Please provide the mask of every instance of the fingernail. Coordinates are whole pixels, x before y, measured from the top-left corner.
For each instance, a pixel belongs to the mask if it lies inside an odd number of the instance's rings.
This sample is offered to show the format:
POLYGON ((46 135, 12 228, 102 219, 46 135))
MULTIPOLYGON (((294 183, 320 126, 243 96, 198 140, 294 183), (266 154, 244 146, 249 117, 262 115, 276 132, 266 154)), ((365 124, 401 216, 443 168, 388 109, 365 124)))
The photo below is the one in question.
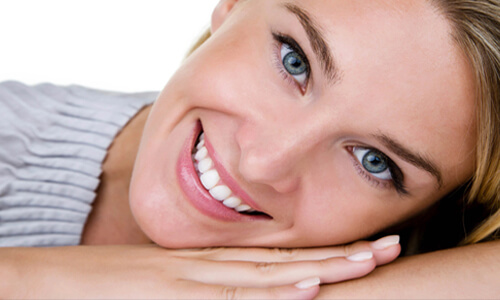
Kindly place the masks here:
POLYGON ((368 251, 364 252, 361 252, 351 255, 347 257, 346 258, 351 261, 358 262, 365 261, 370 259, 373 257, 373 253, 368 251))
POLYGON ((320 279, 319 277, 315 277, 313 278, 306 279, 302 281, 301 281, 294 285, 299 289, 307 289, 320 284, 320 279))
POLYGON ((379 250, 382 250, 394 245, 398 244, 400 240, 400 236, 398 235, 390 235, 392 236, 387 236, 379 239, 371 243, 372 248, 379 250))

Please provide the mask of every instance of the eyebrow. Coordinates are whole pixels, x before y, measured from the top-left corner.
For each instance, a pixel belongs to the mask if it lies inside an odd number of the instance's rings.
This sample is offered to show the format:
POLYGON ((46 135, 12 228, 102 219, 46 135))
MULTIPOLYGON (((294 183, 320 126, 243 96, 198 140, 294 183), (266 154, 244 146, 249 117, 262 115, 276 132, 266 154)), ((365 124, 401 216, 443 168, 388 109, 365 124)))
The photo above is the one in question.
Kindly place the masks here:
MULTIPOLYGON (((283 7, 296 16, 303 27, 307 35, 312 48, 319 60, 325 75, 331 82, 335 82, 340 79, 338 70, 330 48, 326 42, 322 32, 319 27, 306 10, 292 3, 284 3, 283 7)), ((394 139, 384 134, 375 135, 373 136, 377 139, 399 157, 405 161, 417 167, 426 171, 436 178, 439 190, 442 186, 442 174, 436 164, 424 156, 408 149, 394 139)))
POLYGON ((314 20, 311 17, 304 9, 294 4, 284 2, 283 7, 296 16, 303 27, 307 35, 312 48, 318 59, 326 77, 333 83, 340 79, 336 65, 332 55, 332 51, 326 42, 321 30, 314 20))
POLYGON ((435 177, 438 184, 438 189, 442 188, 442 174, 436 164, 429 159, 424 156, 412 151, 408 149, 398 142, 392 138, 383 134, 373 135, 373 136, 398 156, 405 161, 417 167, 426 171, 435 177))

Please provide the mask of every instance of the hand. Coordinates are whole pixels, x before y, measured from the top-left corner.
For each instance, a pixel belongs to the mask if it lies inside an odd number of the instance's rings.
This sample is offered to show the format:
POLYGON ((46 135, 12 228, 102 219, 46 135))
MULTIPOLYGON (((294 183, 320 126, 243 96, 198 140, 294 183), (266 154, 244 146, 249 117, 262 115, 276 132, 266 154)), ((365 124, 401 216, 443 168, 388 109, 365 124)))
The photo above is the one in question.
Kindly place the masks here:
POLYGON ((214 299, 313 299, 319 291, 318 283, 331 283, 361 277, 372 271, 377 265, 395 260, 401 248, 390 237, 385 239, 387 248, 383 249, 384 239, 375 243, 359 242, 350 245, 307 249, 220 248, 177 250, 164 249, 154 245, 134 246, 83 246, 39 249, 29 248, 7 248, 1 250, 2 266, 8 257, 15 270, 9 277, 17 288, 11 298, 87 298, 124 298, 214 299), (19 274, 20 278, 12 277, 19 274))
POLYGON ((499 299, 500 291, 500 261, 499 257, 500 249, 500 240, 496 240, 409 256, 399 259, 395 262, 377 269, 368 276, 342 283, 322 286, 317 299, 447 299, 499 299))

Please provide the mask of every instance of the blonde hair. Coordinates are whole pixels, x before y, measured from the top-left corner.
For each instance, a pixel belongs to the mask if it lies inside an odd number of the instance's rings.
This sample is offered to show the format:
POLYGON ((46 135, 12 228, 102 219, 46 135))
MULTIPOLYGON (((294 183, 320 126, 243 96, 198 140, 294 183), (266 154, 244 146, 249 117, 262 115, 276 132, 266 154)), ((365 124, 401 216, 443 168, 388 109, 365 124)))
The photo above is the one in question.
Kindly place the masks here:
MULTIPOLYGON (((450 22, 453 28, 453 37, 460 49, 465 53, 473 67, 476 87, 477 100, 477 128, 476 169, 471 179, 467 197, 468 203, 479 203, 487 206, 491 210, 491 215, 472 231, 464 240, 464 244, 476 243, 487 238, 497 238, 500 225, 500 0, 430 0, 450 22)), ((211 37, 210 30, 208 28, 190 50, 187 55, 188 56, 211 37)))
POLYGON ((475 243, 490 237, 494 238, 500 227, 500 1, 496 0, 430 0, 449 21, 453 28, 453 37, 457 44, 469 59, 474 71, 477 99, 477 130, 476 169, 471 180, 467 197, 469 203, 480 203, 487 206, 491 211, 491 215, 465 238, 464 243, 475 243))
POLYGON ((185 57, 186 58, 188 57, 197 49, 206 41, 210 38, 211 34, 210 28, 207 28, 200 36, 196 41, 191 47, 188 51, 185 57))

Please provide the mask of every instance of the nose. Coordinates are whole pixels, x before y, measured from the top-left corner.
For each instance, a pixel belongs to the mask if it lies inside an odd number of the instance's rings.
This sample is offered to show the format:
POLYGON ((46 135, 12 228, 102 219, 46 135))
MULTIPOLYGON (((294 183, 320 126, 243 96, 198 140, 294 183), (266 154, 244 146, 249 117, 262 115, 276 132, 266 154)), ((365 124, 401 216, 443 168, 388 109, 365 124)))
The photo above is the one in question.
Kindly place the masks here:
POLYGON ((247 182, 263 184, 270 186, 276 191, 280 193, 289 193, 295 191, 300 185, 301 177, 303 174, 306 157, 311 148, 312 142, 309 138, 306 131, 294 132, 293 128, 284 128, 284 126, 279 127, 268 124, 261 126, 247 124, 238 131, 237 140, 241 150, 239 169, 240 174, 244 177, 247 182))

